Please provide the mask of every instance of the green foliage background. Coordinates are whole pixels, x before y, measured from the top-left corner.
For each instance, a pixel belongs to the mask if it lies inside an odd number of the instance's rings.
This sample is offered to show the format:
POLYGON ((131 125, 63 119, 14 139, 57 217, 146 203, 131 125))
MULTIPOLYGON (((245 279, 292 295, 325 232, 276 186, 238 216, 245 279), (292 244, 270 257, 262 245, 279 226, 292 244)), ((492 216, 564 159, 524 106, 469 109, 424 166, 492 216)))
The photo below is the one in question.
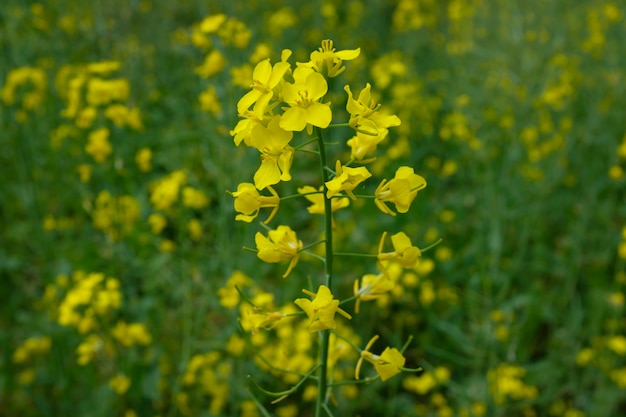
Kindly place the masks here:
MULTIPOLYGON (((294 51, 295 61, 304 62, 322 39, 333 39, 337 49, 361 48, 361 58, 347 64, 346 75, 331 88, 333 108, 342 109, 347 82, 357 92, 369 81, 385 109, 403 119, 379 151, 372 172, 387 179, 398 164, 410 165, 429 181, 407 214, 384 218, 370 203, 336 215, 341 228, 339 248, 374 252, 383 230, 404 231, 423 248, 441 237, 444 243, 424 255, 425 265, 385 303, 367 303, 353 331, 378 332, 390 345, 401 346, 410 334, 415 338, 407 352, 408 366, 423 367, 427 376, 401 375, 390 381, 363 386, 338 398, 337 415, 435 416, 614 416, 626 413, 626 322, 624 318, 624 290, 626 283, 626 85, 626 6, 620 1, 393 0, 381 1, 198 1, 4 1, 0 10, 0 88, 14 88, 14 100, 4 96, 0 102, 0 275, 0 416, 258 415, 245 376, 251 374, 268 386, 288 387, 288 383, 258 369, 250 343, 241 352, 233 348, 233 335, 245 340, 238 324, 239 310, 224 306, 220 291, 237 269, 276 293, 276 306, 291 302, 310 273, 302 264, 287 281, 279 278, 285 265, 266 265, 240 248, 252 245, 255 226, 235 223, 230 191, 251 178, 259 157, 234 146, 228 131, 237 123, 236 103, 246 89, 232 83, 232 68, 254 67, 249 58, 260 44, 268 46, 273 63, 285 47, 294 51), (100 112, 92 126, 110 126, 112 153, 100 164, 86 150, 90 128, 79 128, 61 113, 68 106, 65 70, 103 61, 118 61, 121 67, 108 78, 125 78, 131 90, 123 104, 140 111, 142 128, 115 127, 100 112), (82 366, 77 363, 78 348, 89 334, 58 323, 59 306, 77 270, 117 278, 122 304, 98 318, 97 332, 112 343, 112 353, 82 366), (204 193, 211 203, 197 209, 183 203, 182 194, 168 210, 157 210, 151 198, 155 182, 178 170, 186 172, 186 185, 204 193), (251 39, 243 45, 228 44, 232 34, 209 35, 211 46, 203 47, 192 38, 203 18, 221 13, 243 24, 251 39), (139 211, 127 220, 114 219, 107 230, 94 226, 99 196, 105 190, 114 198, 129 195, 139 211), (229 389, 209 391, 200 379, 184 382, 192 358, 216 351, 211 384, 229 389), (143 324, 151 336, 150 342, 124 344, 111 335, 118 321, 143 324), (211 49, 222 52, 227 66, 207 79, 195 72, 211 49), (10 87, 9 74, 18 68, 35 68, 46 74, 44 87, 29 81, 10 87), (198 95, 212 86, 222 111, 203 112, 198 95), (130 377, 131 387, 121 395, 111 390, 109 379, 120 373, 130 377), (152 150, 151 170, 141 170, 134 159, 141 148, 152 150), (164 231, 154 233, 147 219, 157 211, 168 218, 164 231), (29 339, 51 341, 33 347, 22 361, 15 357, 29 339), (192 218, 202 226, 202 236, 192 238, 186 229, 192 218), (80 181, 79 166, 90 166, 90 180, 80 181), (72 126, 72 133, 57 141, 60 126, 72 126), (37 98, 30 107, 26 98, 33 91, 37 98)), ((320 222, 306 213, 304 201, 280 211, 281 221, 299 228, 304 236, 316 236, 320 222)), ((279 416, 310 415, 311 401, 301 392, 268 409, 279 416)), ((345 259, 337 268, 345 289, 368 268, 360 263, 345 259)), ((350 132, 336 132, 337 151, 350 132)), ((297 177, 291 191, 311 180, 297 177)), ((346 117, 339 109, 333 116, 338 123, 346 117)))

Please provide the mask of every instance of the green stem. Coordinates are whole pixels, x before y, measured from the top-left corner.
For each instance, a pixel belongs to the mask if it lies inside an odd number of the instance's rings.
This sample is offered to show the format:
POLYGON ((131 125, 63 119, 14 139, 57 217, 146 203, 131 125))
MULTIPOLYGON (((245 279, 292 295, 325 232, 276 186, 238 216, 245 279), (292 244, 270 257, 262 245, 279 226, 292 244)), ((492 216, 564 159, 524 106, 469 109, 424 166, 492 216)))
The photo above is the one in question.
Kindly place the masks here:
MULTIPOLYGON (((331 199, 326 197, 328 191, 325 184, 329 181, 329 173, 326 168, 328 167, 326 156, 325 146, 322 129, 315 127, 315 134, 318 139, 322 179, 324 186, 324 199, 325 239, 325 262, 326 286, 332 291, 333 250, 332 221, 332 210, 331 199)), ((330 334, 329 330, 322 330, 321 335, 320 358, 320 376, 318 380, 318 395, 316 404, 315 417, 321 417, 327 397, 328 383, 327 379, 328 367, 328 358, 330 334)))

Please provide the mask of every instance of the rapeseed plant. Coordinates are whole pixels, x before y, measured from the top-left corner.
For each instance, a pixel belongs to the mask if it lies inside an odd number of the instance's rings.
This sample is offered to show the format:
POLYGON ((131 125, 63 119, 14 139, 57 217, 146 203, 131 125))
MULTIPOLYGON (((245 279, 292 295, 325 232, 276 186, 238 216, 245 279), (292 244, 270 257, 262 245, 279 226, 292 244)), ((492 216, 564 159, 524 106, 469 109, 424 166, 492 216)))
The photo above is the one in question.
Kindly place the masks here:
MULTIPOLYGON (((292 169, 298 152, 313 143, 317 143, 318 151, 306 151, 319 155, 321 185, 299 187, 297 196, 305 197, 314 205, 307 208, 308 213, 324 215, 324 234, 321 240, 305 246, 291 227, 284 224, 269 230, 267 236, 260 232, 255 235, 257 257, 270 264, 289 260, 289 266, 283 277, 290 276, 303 253, 323 261, 325 277, 315 293, 306 289, 302 291, 311 298, 297 298, 292 302, 305 313, 309 320, 306 325, 308 333, 321 333, 317 362, 308 357, 292 357, 290 362, 277 368, 269 366, 272 371, 291 373, 296 365, 301 377, 291 381, 293 388, 282 392, 272 393, 260 388, 265 394, 277 397, 274 403, 286 398, 313 377, 317 382, 316 386, 305 391, 305 398, 315 388, 315 415, 332 414, 330 407, 336 380, 342 376, 334 365, 330 335, 345 341, 360 353, 355 375, 357 382, 363 361, 371 362, 383 382, 402 371, 415 371, 405 368, 404 350, 388 346, 379 356, 368 351, 378 335, 362 350, 338 331, 340 327, 336 318, 337 312, 347 320, 354 318, 339 305, 355 299, 355 312, 359 311, 359 302, 375 299, 392 288, 394 283, 384 275, 366 275, 361 282, 355 281, 354 296, 346 299, 335 298, 333 260, 338 254, 333 248, 334 230, 333 212, 361 198, 371 198, 384 214, 397 215, 386 204, 393 203, 399 213, 407 213, 419 190, 426 186, 426 181, 409 166, 399 167, 393 179, 382 181, 372 196, 357 195, 355 191, 372 176, 362 157, 375 152, 376 146, 388 135, 388 129, 401 124, 398 116, 381 113, 381 106, 372 99, 370 83, 355 98, 346 84, 348 121, 342 125, 352 128, 358 136, 377 138, 361 151, 352 151, 357 157, 345 163, 337 158, 333 170, 329 164, 325 130, 332 128, 333 108, 325 99, 328 92, 328 81, 345 72, 343 61, 357 59, 361 49, 336 51, 331 40, 324 40, 320 49, 311 53, 309 62, 298 63, 294 69, 289 62, 291 51, 283 50, 280 62, 273 65, 266 59, 257 64, 252 75, 251 89, 236 104, 241 119, 231 132, 237 146, 243 144, 258 151, 262 163, 254 175, 254 185, 242 182, 233 193, 237 220, 249 222, 257 216, 261 207, 274 207, 267 224, 280 212, 278 203, 288 197, 280 197, 274 188, 293 180, 292 169), (309 136, 300 145, 292 145, 299 131, 309 136), (325 249, 322 255, 309 251, 322 243, 325 249), (272 197, 262 197, 258 192, 267 188, 272 197), (361 165, 353 167, 356 158, 361 165)), ((240 320, 244 329, 258 336, 262 329, 286 332, 303 344, 303 339, 293 333, 285 322, 286 317, 299 316, 298 312, 278 311, 272 306, 262 307, 252 298, 245 301, 253 307, 245 309, 240 320)), ((394 260, 407 268, 413 268, 421 254, 420 249, 412 245, 409 237, 402 232, 391 236, 395 252, 383 253, 384 234, 376 257, 380 265, 394 260)), ((358 150, 364 145, 347 144, 358 150)), ((263 348, 258 357, 268 357, 263 348)), ((262 359, 266 366, 272 360, 262 359)))

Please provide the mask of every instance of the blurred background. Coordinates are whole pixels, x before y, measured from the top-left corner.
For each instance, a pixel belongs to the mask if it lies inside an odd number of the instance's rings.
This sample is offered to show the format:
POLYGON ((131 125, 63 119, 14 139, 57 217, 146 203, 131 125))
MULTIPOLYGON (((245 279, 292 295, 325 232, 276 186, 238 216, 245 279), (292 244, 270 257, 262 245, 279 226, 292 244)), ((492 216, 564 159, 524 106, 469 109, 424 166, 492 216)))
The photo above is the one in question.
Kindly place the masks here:
MULTIPOLYGON (((420 248, 442 239, 411 271, 394 271, 395 288, 388 296, 362 306, 359 315, 341 325, 357 346, 364 346, 374 332, 389 346, 402 346, 410 335, 414 339, 405 353, 408 367, 423 367, 422 374, 403 373, 388 381, 336 389, 336 416, 525 416, 608 417, 626 414, 626 321, 623 314, 626 277, 626 6, 622 1, 400 0, 225 1, 219 0, 3 1, 0 10, 0 269, 0 416, 36 416, 309 416, 315 399, 314 387, 305 386, 275 406, 246 380, 248 373, 268 389, 281 392, 299 380, 272 367, 283 362, 304 373, 316 362, 315 346, 306 328, 288 325, 251 334, 240 327, 241 299, 235 284, 259 304, 278 309, 290 304, 310 277, 320 273, 315 260, 304 258, 287 280, 280 278, 287 265, 264 264, 241 247, 252 247, 259 224, 235 222, 232 195, 240 182, 251 182, 259 154, 235 145, 229 132, 238 121, 236 103, 250 86, 254 65, 266 58, 279 62, 282 49, 293 50, 292 62, 306 62, 324 39, 332 39, 337 50, 361 48, 361 53, 329 87, 335 123, 346 122, 344 84, 357 93, 368 83, 383 109, 403 120, 380 146, 370 168, 375 178, 362 192, 373 191, 380 178, 391 178, 399 165, 411 166, 429 182, 406 214, 385 217, 368 201, 336 213, 338 250, 375 253, 382 232, 404 231, 420 248)), ((315 240, 322 229, 321 217, 308 214, 303 198, 281 207, 274 224, 290 224, 307 243, 315 240)), ((336 265, 340 298, 350 297, 353 281, 376 267, 347 257, 336 265)), ((349 159, 350 129, 335 129, 331 139, 337 158, 349 159)), ((304 185, 320 185, 315 176, 295 175, 279 192, 284 196, 304 185)), ((352 379, 358 351, 338 358, 337 370, 345 379, 352 379)), ((294 173, 318 162, 304 158, 294 164, 294 173)))

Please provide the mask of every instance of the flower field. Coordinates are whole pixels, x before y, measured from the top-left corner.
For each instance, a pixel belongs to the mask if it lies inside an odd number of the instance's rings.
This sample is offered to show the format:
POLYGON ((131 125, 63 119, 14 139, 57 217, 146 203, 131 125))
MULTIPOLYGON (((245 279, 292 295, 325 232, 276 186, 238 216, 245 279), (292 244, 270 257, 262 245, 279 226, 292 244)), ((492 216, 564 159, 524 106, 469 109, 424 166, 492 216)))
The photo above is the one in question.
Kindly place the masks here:
POLYGON ((0 220, 0 416, 141 417, 145 416, 310 417, 332 416, 439 417, 614 417, 626 414, 626 6, 622 1, 398 0, 227 1, 223 0, 38 1, 3 0, 0 10, 0 220))

